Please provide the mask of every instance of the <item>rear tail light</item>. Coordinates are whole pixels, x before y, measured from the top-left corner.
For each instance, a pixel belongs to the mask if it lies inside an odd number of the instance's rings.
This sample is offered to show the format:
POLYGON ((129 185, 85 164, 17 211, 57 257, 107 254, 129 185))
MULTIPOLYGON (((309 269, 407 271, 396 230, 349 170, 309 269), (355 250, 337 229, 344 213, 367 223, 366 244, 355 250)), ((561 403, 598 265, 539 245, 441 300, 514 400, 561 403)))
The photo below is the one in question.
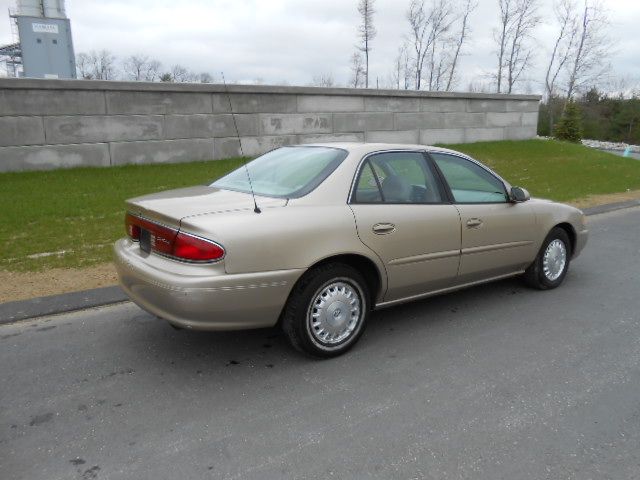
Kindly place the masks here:
POLYGON ((225 254, 224 247, 212 241, 183 232, 145 219, 128 213, 125 217, 125 223, 127 234, 132 240, 140 242, 142 247, 145 243, 148 231, 148 241, 150 250, 165 256, 188 262, 212 262, 222 259, 225 254))
POLYGON ((138 241, 140 236, 140 227, 136 224, 136 220, 142 220, 136 217, 135 217, 128 212, 125 216, 125 226, 127 235, 134 241, 138 241))
POLYGON ((214 242, 182 232, 179 232, 175 239, 173 247, 173 256, 179 259, 195 262, 210 262, 218 260, 224 256, 225 252, 221 246, 214 242))

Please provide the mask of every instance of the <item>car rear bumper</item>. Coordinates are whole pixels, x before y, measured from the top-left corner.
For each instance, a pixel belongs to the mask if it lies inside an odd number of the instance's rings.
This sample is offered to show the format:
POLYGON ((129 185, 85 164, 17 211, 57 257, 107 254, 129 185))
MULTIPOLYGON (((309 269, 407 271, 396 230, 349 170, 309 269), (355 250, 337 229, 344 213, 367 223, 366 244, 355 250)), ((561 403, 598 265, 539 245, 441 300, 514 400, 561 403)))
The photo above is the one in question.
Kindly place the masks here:
POLYGON ((269 327, 276 324, 282 309, 294 284, 304 271, 300 269, 240 274, 226 274, 222 265, 196 265, 184 264, 155 255, 146 256, 140 253, 138 245, 128 239, 120 239, 114 246, 115 264, 122 288, 132 301, 145 310, 179 327, 201 330, 230 330, 269 327))

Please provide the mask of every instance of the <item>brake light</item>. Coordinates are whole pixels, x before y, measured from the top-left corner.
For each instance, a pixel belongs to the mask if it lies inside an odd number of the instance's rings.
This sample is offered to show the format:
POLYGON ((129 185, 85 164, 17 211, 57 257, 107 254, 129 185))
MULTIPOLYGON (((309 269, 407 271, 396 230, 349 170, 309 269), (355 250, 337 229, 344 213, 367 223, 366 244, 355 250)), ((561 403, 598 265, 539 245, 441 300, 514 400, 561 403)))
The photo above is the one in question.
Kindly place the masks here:
POLYGON ((141 244, 141 248, 146 251, 151 251, 180 260, 194 262, 211 262, 219 260, 224 257, 225 251, 223 247, 212 241, 183 232, 128 213, 125 217, 125 223, 127 234, 131 239, 141 244))
POLYGON ((209 262, 219 260, 225 255, 225 251, 221 246, 214 242, 182 232, 179 232, 175 239, 173 247, 173 256, 179 259, 197 262, 209 262))
POLYGON ((143 243, 148 242, 150 249, 165 255, 172 255, 173 242, 178 231, 175 229, 156 223, 140 217, 127 213, 125 217, 125 223, 128 236, 133 240, 143 243), (143 229, 148 234, 148 238, 141 238, 143 229))
POLYGON ((128 212, 125 216, 125 226, 127 235, 134 241, 138 241, 140 236, 140 226, 135 223, 136 218, 128 212))

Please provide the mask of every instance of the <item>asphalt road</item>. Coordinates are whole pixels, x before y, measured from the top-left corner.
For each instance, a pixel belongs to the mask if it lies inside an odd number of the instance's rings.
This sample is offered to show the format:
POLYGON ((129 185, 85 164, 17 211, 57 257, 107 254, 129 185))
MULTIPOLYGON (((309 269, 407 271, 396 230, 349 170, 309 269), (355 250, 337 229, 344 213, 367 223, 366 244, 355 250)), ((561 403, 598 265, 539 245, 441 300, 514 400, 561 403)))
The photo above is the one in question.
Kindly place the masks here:
MULTIPOLYGON (((617 150, 613 150, 601 149, 604 151, 615 154, 620 156, 624 156, 624 151, 617 150)), ((640 153, 632 152, 626 156, 628 157, 626 158, 631 158, 635 159, 640 160, 640 153)))
POLYGON ((590 218, 591 240, 560 289, 547 292, 529 290, 513 279, 376 313, 358 346, 345 356, 328 361, 311 361, 291 351, 276 330, 230 333, 177 332, 129 303, 0 327, 0 477, 4 479, 198 479, 207 478, 266 479, 276 478, 489 479, 640 479, 640 207, 590 218))

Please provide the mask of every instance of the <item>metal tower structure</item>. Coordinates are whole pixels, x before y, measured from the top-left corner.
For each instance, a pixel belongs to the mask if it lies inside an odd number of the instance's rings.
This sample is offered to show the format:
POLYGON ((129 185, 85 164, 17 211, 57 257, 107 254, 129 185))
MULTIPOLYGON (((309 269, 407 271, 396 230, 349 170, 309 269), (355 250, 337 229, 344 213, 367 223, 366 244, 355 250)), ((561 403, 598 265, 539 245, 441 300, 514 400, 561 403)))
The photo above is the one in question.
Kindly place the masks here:
POLYGON ((38 78, 76 78, 75 57, 71 33, 70 22, 66 15, 64 0, 16 0, 16 8, 9 11, 13 39, 12 43, 0 47, 0 62, 4 63, 5 69, 8 76, 38 78))

